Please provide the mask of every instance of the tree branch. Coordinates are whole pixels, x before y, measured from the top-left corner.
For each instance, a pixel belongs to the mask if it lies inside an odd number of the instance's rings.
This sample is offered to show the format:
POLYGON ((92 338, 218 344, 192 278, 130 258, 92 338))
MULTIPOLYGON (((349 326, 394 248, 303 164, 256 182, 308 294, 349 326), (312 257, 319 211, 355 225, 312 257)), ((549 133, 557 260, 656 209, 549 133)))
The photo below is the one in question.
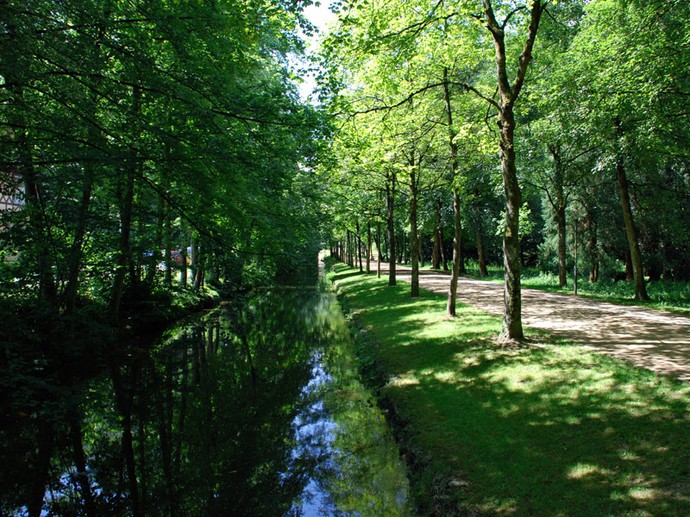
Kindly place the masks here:
POLYGON ((449 84, 455 85, 460 87, 469 92, 471 92, 483 100, 500 110, 501 108, 500 104, 495 100, 483 94, 478 90, 474 87, 466 83, 455 82, 451 81, 449 84))
POLYGON ((427 91, 444 85, 442 81, 441 83, 431 83, 411 93, 402 100, 391 105, 384 105, 376 106, 362 110, 355 111, 349 114, 352 116, 377 112, 382 111, 391 111, 402 106, 410 101, 417 96, 427 91))
POLYGON ((514 15, 518 12, 523 10, 527 7, 523 5, 516 8, 509 13, 502 24, 501 25, 501 29, 505 30, 506 27, 513 15, 514 15))
POLYGON ((524 46, 523 51, 520 57, 519 62, 518 70, 515 82, 512 89, 512 102, 516 100, 523 86, 526 74, 527 68, 532 59, 532 53, 542 13, 545 9, 545 5, 542 5, 541 0, 534 0, 533 6, 531 10, 530 22, 527 39, 524 46))
POLYGON ((503 28, 498 25, 492 5, 491 0, 483 0, 485 21, 485 25, 493 37, 495 50, 497 75, 501 100, 503 105, 513 104, 515 97, 509 83, 507 75, 506 58, 505 35, 503 28))

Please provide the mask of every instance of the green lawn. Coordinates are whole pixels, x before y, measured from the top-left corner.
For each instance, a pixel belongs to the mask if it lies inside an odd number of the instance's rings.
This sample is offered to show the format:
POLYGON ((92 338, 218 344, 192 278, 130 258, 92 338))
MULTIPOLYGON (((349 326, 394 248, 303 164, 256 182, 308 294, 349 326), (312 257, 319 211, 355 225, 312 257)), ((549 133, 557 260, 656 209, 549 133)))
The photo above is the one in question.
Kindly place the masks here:
POLYGON ((337 264, 330 274, 347 312, 366 331, 359 335, 364 357, 377 366, 384 401, 394 407, 404 452, 412 464, 412 480, 421 514, 452 515, 456 514, 576 516, 621 515, 690 515, 690 387, 611 358, 590 353, 574 345, 550 344, 545 348, 500 349, 492 342, 500 329, 500 320, 464 306, 456 320, 445 319, 445 296, 422 291, 421 299, 411 300, 408 286, 388 287, 385 282, 337 264))

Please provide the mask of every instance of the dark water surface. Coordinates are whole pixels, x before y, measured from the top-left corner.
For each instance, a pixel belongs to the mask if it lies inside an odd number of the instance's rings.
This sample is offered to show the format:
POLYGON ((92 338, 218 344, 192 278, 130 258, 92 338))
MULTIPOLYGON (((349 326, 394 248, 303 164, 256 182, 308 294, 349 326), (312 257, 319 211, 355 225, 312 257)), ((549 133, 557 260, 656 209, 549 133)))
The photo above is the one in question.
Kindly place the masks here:
MULTIPOLYGON (((409 515, 405 471, 383 417, 369 393, 358 381, 348 330, 334 297, 314 289, 279 289, 262 292, 175 327, 153 347, 134 347, 105 373, 59 402, 54 422, 35 424, 33 432, 15 435, 31 437, 3 447, 9 465, 16 465, 16 475, 8 471, 0 477, 0 510, 5 514, 27 515, 38 489, 45 495, 41 515, 298 516, 339 515, 385 516, 409 515), (46 485, 33 477, 41 469, 26 462, 40 463, 41 451, 50 451, 46 485)), ((15 436, 5 428, 4 437, 15 436)))

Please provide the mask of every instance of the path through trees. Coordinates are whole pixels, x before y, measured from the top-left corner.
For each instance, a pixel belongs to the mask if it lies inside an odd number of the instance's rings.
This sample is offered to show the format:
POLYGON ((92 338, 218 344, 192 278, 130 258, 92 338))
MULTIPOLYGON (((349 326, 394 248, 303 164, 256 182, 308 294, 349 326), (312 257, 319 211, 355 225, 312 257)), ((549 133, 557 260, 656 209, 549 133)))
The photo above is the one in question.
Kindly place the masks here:
MULTIPOLYGON (((642 367, 661 373, 673 375, 685 381, 690 381, 690 318, 671 313, 634 306, 624 306, 573 296, 523 288, 523 322, 526 327, 546 331, 559 338, 581 344, 631 362, 642 367)), ((501 316, 503 309, 503 286, 499 283, 460 277, 457 300, 501 316)), ((420 276, 420 286, 424 289, 445 294, 448 288, 449 275, 441 272, 423 271, 420 276)), ((410 269, 398 266, 398 279, 409 282, 410 269)))

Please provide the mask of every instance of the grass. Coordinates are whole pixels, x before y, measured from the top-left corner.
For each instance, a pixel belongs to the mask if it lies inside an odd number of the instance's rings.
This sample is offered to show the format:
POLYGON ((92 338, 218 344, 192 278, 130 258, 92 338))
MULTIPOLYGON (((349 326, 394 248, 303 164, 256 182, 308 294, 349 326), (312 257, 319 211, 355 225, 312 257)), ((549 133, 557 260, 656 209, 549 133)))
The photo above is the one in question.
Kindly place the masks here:
MULTIPOLYGON (((647 282, 647 290, 650 298, 650 302, 639 302, 634 300, 634 287, 632 282, 603 279, 592 283, 586 278, 578 278, 578 296, 601 300, 624 305, 637 305, 686 315, 690 315, 690 282, 675 282, 666 280, 652 281, 647 282)), ((521 282, 523 287, 567 294, 571 294, 573 290, 572 276, 568 276, 568 285, 563 288, 559 287, 558 275, 553 273, 541 271, 535 268, 522 268, 521 282)), ((486 280, 500 282, 504 282, 504 270, 502 266, 494 265, 489 265, 486 280)), ((477 263, 473 261, 467 261, 466 265, 467 275, 479 279, 479 269, 477 263)))
POLYGON ((500 349, 492 342, 500 328, 500 320, 464 306, 455 320, 444 319, 445 297, 424 291, 418 300, 409 299, 409 286, 387 287, 383 281, 337 264, 330 274, 344 305, 363 330, 364 342, 382 374, 381 394, 394 408, 400 423, 404 452, 413 465, 412 482, 421 514, 451 515, 460 514, 497 515, 690 515, 690 387, 606 356, 596 355, 574 345, 552 344, 543 348, 500 349))
MULTIPOLYGON (((664 280, 648 282, 646 287, 650 298, 650 302, 639 302, 634 300, 634 287, 631 282, 603 279, 592 283, 585 279, 578 279, 578 295, 590 298, 603 300, 619 304, 636 305, 690 315, 690 282, 673 282, 664 280)), ((566 293, 572 293, 573 289, 572 279, 568 280, 568 286, 564 288, 558 287, 558 275, 528 270, 522 281, 523 287, 566 293)))

